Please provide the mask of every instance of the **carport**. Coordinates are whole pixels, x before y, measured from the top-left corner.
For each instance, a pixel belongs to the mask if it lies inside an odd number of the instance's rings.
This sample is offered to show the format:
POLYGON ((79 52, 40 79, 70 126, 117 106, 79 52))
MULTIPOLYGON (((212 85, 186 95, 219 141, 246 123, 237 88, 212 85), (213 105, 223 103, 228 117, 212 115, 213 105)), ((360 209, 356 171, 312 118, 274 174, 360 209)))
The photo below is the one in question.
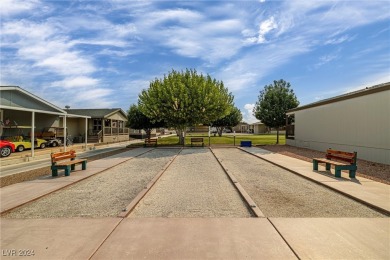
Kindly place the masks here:
MULTIPOLYGON (((17 86, 0 86, 0 121, 1 119, 0 132, 2 137, 8 129, 9 135, 14 131, 20 131, 23 129, 31 129, 28 135, 34 141, 36 127, 50 126, 57 127, 63 127, 64 131, 64 149, 66 152, 66 141, 67 131, 66 124, 67 118, 85 118, 85 128, 86 130, 89 116, 86 116, 69 114, 64 110, 37 96, 17 86), (61 116, 63 119, 63 126, 59 125, 61 116)), ((32 140, 31 151, 31 157, 34 157, 34 146, 32 140)), ((87 146, 87 138, 85 138, 85 150, 87 146)))

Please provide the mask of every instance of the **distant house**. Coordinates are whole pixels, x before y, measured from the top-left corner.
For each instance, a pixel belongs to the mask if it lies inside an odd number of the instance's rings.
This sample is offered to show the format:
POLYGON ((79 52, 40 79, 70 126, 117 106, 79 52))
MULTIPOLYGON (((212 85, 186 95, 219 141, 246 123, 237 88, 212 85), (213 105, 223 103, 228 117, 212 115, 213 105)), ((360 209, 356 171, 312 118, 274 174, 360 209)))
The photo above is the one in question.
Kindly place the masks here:
POLYGON ((127 121, 127 115, 122 109, 118 108, 113 108, 111 109, 66 109, 65 111, 72 114, 77 115, 82 115, 90 117, 88 120, 87 129, 84 126, 81 120, 76 118, 74 119, 68 119, 67 125, 70 136, 71 134, 74 137, 82 137, 87 130, 88 143, 108 143, 113 142, 124 141, 129 140, 129 128, 126 127, 127 121))
POLYGON ((289 145, 308 148, 321 151, 331 148, 351 152, 356 151, 359 158, 375 162, 390 164, 390 82, 327 99, 290 110, 286 113, 290 121, 286 126, 286 143, 289 145))
POLYGON ((244 122, 240 122, 239 124, 233 127, 233 131, 235 131, 237 133, 248 133, 249 125, 248 123, 244 122))
POLYGON ((265 125, 265 124, 259 121, 260 122, 256 122, 249 125, 250 132, 256 134, 263 134, 268 132, 268 128, 265 125))

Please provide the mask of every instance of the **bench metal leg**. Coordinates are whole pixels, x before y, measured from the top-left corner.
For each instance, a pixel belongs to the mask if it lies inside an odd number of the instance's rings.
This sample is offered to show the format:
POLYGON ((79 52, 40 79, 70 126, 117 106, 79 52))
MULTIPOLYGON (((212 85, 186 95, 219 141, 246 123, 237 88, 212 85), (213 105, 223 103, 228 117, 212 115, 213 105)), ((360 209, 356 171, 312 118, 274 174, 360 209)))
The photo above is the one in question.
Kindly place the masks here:
POLYGON ((65 176, 70 176, 71 167, 69 166, 68 166, 64 169, 65 171, 65 176))
POLYGON ((350 170, 349 173, 349 177, 351 178, 355 178, 356 172, 356 170, 350 170))
POLYGON ((327 163, 326 164, 326 170, 329 171, 330 171, 331 167, 331 164, 327 163))
POLYGON ((75 169, 75 164, 72 164, 71 167, 71 171, 74 171, 75 169))
POLYGON ((318 169, 318 161, 317 160, 313 160, 313 170, 317 171, 318 169))
POLYGON ((58 170, 56 169, 52 169, 52 177, 54 177, 58 176, 58 170))
POLYGON ((82 170, 86 170, 87 161, 83 161, 85 162, 82 162, 82 170))
POLYGON ((341 178, 341 169, 338 169, 336 165, 335 170, 335 177, 341 178))

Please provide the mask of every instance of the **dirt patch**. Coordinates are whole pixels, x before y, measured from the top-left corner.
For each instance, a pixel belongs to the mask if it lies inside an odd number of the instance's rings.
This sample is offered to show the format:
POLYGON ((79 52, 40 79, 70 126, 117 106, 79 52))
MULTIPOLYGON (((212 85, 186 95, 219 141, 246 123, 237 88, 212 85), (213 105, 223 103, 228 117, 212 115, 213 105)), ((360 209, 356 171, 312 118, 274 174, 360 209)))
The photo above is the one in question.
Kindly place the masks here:
MULTIPOLYGON (((357 176, 359 176, 376 181, 390 185, 390 165, 383 164, 359 159, 357 161, 358 168, 357 172, 357 176)), ((320 157, 325 158, 325 152, 322 152, 304 148, 295 147, 287 145, 267 145, 265 146, 258 146, 263 149, 264 149, 298 159, 310 162, 312 162, 312 158, 320 157)))
MULTIPOLYGON (((49 175, 51 175, 51 167, 49 166, 32 170, 20 173, 5 176, 0 178, 0 188, 3 187, 21 182, 26 181, 32 180, 42 176, 49 175)), ((88 157, 89 162, 100 159, 120 153, 125 152, 135 148, 123 148, 121 149, 88 157)))

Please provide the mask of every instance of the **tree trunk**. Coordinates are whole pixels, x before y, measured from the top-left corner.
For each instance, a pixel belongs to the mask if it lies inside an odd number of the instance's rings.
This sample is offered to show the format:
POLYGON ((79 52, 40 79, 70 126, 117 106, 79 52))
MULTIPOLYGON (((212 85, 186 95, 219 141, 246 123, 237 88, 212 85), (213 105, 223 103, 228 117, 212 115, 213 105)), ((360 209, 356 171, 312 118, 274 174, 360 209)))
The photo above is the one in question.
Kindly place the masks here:
POLYGON ((151 138, 151 130, 153 129, 144 129, 146 133, 146 138, 149 139, 151 138))
POLYGON ((277 137, 276 144, 279 144, 279 127, 277 127, 277 137))
POLYGON ((185 128, 183 129, 179 129, 179 128, 176 130, 179 137, 179 144, 184 146, 185 142, 185 137, 186 133, 185 128))

